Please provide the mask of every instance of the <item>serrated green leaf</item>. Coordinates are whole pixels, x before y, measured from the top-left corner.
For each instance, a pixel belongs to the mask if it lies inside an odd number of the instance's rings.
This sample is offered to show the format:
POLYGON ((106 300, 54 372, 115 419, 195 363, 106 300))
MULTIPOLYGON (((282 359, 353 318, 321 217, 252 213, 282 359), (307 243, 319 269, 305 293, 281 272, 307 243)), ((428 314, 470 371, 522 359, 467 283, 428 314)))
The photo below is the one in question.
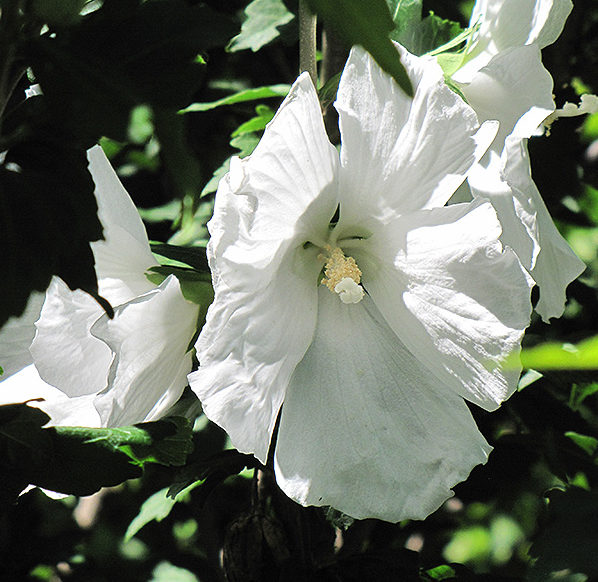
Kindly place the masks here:
POLYGON ((288 94, 291 85, 283 84, 276 85, 265 86, 256 88, 246 89, 212 102, 194 103, 183 109, 178 113, 183 113, 207 111, 218 107, 236 104, 269 98, 284 97, 288 94))
POLYGON ((383 69, 392 76, 406 94, 413 97, 413 88, 410 80, 401 62, 399 54, 389 38, 389 34, 395 26, 385 0, 307 0, 312 10, 323 18, 325 23, 333 29, 349 45, 357 44, 363 46, 383 69))
POLYGON ((233 38, 227 48, 228 51, 233 52, 249 49, 255 52, 278 37, 280 33, 279 28, 285 26, 295 18, 294 14, 289 11, 282 0, 253 0, 245 10, 246 17, 242 25, 241 32, 233 38))
POLYGON ((132 520, 127 529, 123 541, 127 542, 135 535, 146 525, 152 521, 160 522, 169 515, 175 504, 179 502, 187 502, 191 491, 203 483, 203 481, 198 481, 191 484, 173 497, 167 495, 169 488, 167 487, 160 490, 152 495, 143 503, 137 516, 132 520))

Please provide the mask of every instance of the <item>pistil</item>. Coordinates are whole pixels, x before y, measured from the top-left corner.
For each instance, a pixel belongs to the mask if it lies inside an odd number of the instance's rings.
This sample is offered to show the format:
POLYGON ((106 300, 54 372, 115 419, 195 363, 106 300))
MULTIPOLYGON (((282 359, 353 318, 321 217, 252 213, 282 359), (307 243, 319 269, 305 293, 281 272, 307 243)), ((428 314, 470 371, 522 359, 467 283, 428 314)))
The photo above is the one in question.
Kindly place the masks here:
POLYGON ((331 245, 325 245, 326 254, 321 254, 319 258, 325 260, 324 271, 324 277, 321 282, 324 285, 332 292, 337 293, 343 303, 358 303, 363 297, 365 293, 360 283, 362 274, 353 257, 345 255, 340 247, 331 248, 331 245))

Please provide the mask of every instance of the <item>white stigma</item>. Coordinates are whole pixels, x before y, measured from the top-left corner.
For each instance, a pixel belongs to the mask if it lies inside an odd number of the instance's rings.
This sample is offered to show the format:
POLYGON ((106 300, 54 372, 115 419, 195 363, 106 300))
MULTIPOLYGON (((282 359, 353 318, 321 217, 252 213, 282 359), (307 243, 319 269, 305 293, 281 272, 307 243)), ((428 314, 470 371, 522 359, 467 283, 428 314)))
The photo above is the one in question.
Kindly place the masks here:
POLYGON ((344 277, 340 282, 335 285, 334 292, 338 294, 341 301, 346 304, 354 304, 360 302, 363 298, 365 293, 362 286, 349 277, 344 277))

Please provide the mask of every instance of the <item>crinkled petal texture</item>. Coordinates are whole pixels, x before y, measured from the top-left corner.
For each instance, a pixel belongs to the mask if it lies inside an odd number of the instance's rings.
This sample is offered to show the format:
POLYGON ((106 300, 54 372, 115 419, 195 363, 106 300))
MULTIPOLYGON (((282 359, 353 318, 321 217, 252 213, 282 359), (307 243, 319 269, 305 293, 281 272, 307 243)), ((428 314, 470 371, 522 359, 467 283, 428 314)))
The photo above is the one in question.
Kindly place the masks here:
POLYGON ((395 522, 407 518, 423 519, 452 494, 451 487, 465 479, 474 466, 485 461, 491 448, 479 432, 464 401, 457 395, 443 388, 437 378, 397 338, 368 295, 357 305, 344 305, 326 289, 321 287, 317 328, 313 343, 294 373, 283 405, 275 455, 277 482, 288 495, 303 504, 332 506, 356 518, 373 517, 395 522))
POLYGON ((93 395, 70 398, 61 391, 43 381, 39 375, 34 365, 30 364, 6 380, 0 383, 0 404, 20 403, 30 400, 29 405, 39 408, 51 417, 46 426, 85 426, 96 427, 100 426, 100 417, 93 404, 93 395))
POLYGON ((316 92, 307 73, 296 81, 252 155, 242 160, 234 160, 230 172, 219 185, 213 219, 209 223, 211 238, 208 250, 215 291, 215 298, 196 346, 200 368, 189 377, 191 387, 201 399, 206 415, 226 430, 238 450, 252 453, 265 462, 273 429, 290 377, 311 342, 316 324, 317 302, 317 277, 322 265, 316 258, 317 248, 304 248, 305 243, 323 241, 337 205, 337 182, 338 154, 327 138, 316 92))
POLYGON ((379 222, 385 223, 393 217, 419 209, 444 205, 465 178, 467 172, 486 150, 496 133, 497 124, 487 124, 481 130, 474 111, 445 84, 443 73, 433 58, 415 57, 397 44, 402 61, 412 80, 415 92, 413 99, 409 98, 387 74, 382 71, 369 54, 360 48, 353 48, 341 78, 335 106, 338 111, 341 134, 341 217, 345 229, 359 225, 366 230, 379 222))
POLYGON ((535 44, 542 48, 555 42, 562 31, 566 20, 573 6, 571 0, 478 0, 472 11, 470 27, 479 22, 479 29, 469 50, 467 61, 452 78, 460 82, 468 82, 476 71, 487 65, 491 58, 500 52, 513 47, 535 44))
POLYGON ((24 311, 19 317, 11 317, 0 330, 0 366, 4 372, 0 376, 0 381, 3 381, 20 370, 32 363, 32 358, 29 349, 35 334, 35 322, 39 317, 44 298, 44 294, 35 291, 31 293, 24 311))
POLYGON ((418 212, 399 219, 364 242, 363 248, 353 254, 363 272, 363 284, 392 330, 403 343, 436 377, 445 390, 454 392, 488 410, 493 410, 516 389, 520 368, 505 365, 517 357, 522 336, 531 316, 530 289, 533 283, 512 251, 503 248, 497 239, 500 234, 500 224, 490 203, 473 202, 418 212))
POLYGON ((103 341, 114 352, 114 360, 110 368, 107 388, 95 398, 94 403, 101 417, 103 426, 121 426, 139 422, 159 419, 178 400, 187 384, 186 377, 192 366, 191 354, 187 349, 196 330, 198 311, 197 306, 185 300, 176 277, 170 275, 159 287, 117 308, 113 320, 104 315, 92 326, 91 333, 103 341))

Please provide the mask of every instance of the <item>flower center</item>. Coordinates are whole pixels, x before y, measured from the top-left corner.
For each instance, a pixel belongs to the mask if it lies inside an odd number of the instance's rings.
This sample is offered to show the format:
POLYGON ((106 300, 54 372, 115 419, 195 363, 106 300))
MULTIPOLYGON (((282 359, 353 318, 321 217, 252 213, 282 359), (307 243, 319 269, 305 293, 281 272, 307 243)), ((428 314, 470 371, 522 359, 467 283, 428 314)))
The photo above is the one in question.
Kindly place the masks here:
POLYGON ((325 261, 324 270, 324 277, 321 282, 324 285, 332 292, 337 293, 341 301, 346 304, 357 303, 363 298, 365 293, 363 288, 360 283, 362 273, 353 257, 346 257, 340 247, 332 248, 331 244, 324 247, 325 253, 319 255, 320 259, 325 261))

